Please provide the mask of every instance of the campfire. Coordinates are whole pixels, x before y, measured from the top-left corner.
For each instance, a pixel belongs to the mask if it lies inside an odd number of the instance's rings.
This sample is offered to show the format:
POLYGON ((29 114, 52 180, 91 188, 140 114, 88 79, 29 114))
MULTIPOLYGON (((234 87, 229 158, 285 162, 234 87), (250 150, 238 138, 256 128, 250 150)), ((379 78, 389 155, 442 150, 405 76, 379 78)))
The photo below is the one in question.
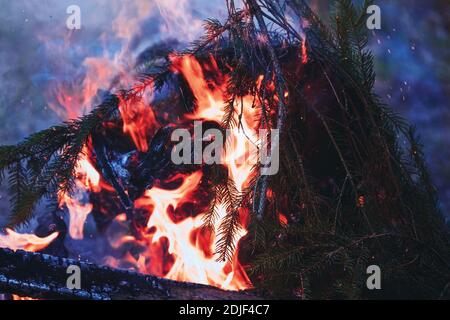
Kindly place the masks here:
MULTIPOLYGON (((16 146, 3 146, 0 150, 0 171, 9 171, 13 195, 10 225, 0 236, 0 291, 11 293, 13 297, 110 299, 115 298, 167 299, 253 299, 261 296, 336 298, 349 293, 372 297, 360 280, 368 266, 380 263, 399 265, 411 271, 422 266, 406 263, 421 254, 426 263, 442 272, 442 259, 429 252, 443 252, 445 247, 443 226, 431 218, 437 211, 414 136, 380 102, 372 92, 374 78, 372 57, 362 49, 367 41, 356 21, 357 9, 343 6, 333 34, 303 1, 288 1, 289 10, 285 11, 270 1, 248 0, 238 9, 233 1, 227 1, 228 19, 223 23, 214 20, 206 21, 206 34, 186 50, 176 42, 162 42, 154 45, 141 54, 132 68, 118 67, 103 57, 84 61, 89 67, 82 84, 54 84, 48 91, 50 106, 67 122, 35 134, 16 146), (66 289, 67 266, 81 267, 84 287, 66 289), (396 143, 396 134, 406 135, 412 152, 408 154, 396 143), (26 233, 14 228, 32 220, 32 227, 26 233), (436 249, 425 251, 416 243, 418 239, 436 249), (343 16, 353 23, 349 26, 339 19, 343 16), (49 204, 48 209, 37 207, 38 202, 49 204)), ((442 285, 443 280, 431 275, 434 290, 442 285)), ((405 284, 394 276, 396 286, 405 284)), ((386 293, 395 297, 396 290, 386 293)))
MULTIPOLYGON (((238 208, 238 229, 231 242, 232 252, 217 256, 216 249, 220 234, 215 234, 228 211, 225 199, 215 205, 215 218, 204 217, 210 208, 211 197, 208 191, 217 182, 205 175, 201 160, 198 164, 178 166, 172 163, 171 152, 174 143, 170 139, 170 133, 177 127, 190 127, 196 121, 206 122, 218 129, 225 114, 227 76, 221 72, 214 57, 207 58, 202 65, 193 55, 168 57, 172 62, 172 74, 180 81, 186 82, 195 102, 193 113, 180 113, 173 122, 168 118, 166 110, 151 104, 153 88, 151 83, 141 88, 135 88, 131 96, 119 100, 120 119, 102 124, 86 143, 75 167, 74 191, 58 193, 59 210, 69 215, 67 231, 56 228, 44 237, 16 233, 8 228, 6 235, 0 237, 0 245, 14 250, 41 251, 52 245, 57 238, 66 236, 81 241, 85 236, 84 226, 89 215, 93 215, 100 233, 107 238, 111 250, 104 252, 102 262, 110 267, 130 269, 173 280, 209 285, 228 290, 243 290, 252 288, 252 284, 239 260, 239 242, 247 233, 248 208, 238 208), (210 74, 211 79, 206 79, 205 72, 210 74)), ((249 159, 258 156, 249 145, 259 143, 257 135, 259 127, 257 109, 251 95, 239 97, 243 102, 243 118, 238 120, 240 114, 235 112, 232 121, 241 122, 240 127, 235 127, 226 139, 227 149, 222 155, 222 170, 234 180, 237 193, 243 193, 252 178, 252 168, 256 162, 249 159)), ((204 142, 200 138, 200 148, 204 142)))

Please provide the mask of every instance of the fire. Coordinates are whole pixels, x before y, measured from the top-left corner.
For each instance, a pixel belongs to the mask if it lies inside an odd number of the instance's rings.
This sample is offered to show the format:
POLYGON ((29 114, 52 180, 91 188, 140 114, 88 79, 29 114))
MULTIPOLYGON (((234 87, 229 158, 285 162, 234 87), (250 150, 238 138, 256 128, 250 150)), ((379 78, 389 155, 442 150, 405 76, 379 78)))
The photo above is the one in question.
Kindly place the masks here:
MULTIPOLYGON (((169 252, 175 251, 176 256, 183 259, 177 259, 167 277, 173 279, 191 281, 213 285, 228 289, 243 289, 249 287, 249 280, 238 261, 236 250, 232 262, 219 262, 215 260, 213 254, 204 254, 214 252, 216 238, 213 233, 208 239, 202 239, 203 245, 197 235, 197 245, 187 242, 171 245, 173 237, 169 236, 169 252), (199 248, 199 240, 203 249, 199 248)), ((196 111, 188 119, 201 119, 221 122, 225 114, 225 94, 227 79, 220 71, 215 60, 211 57, 210 61, 202 66, 193 56, 188 55, 181 57, 171 56, 172 71, 181 73, 188 83, 197 101, 196 111), (203 68, 213 73, 217 79, 215 83, 207 81, 204 75, 203 68)), ((233 127, 227 145, 226 151, 222 156, 223 163, 227 164, 229 173, 239 192, 243 191, 250 178, 252 169, 252 162, 248 158, 255 158, 256 154, 252 153, 248 145, 257 141, 257 116, 251 96, 246 96, 239 100, 242 105, 236 104, 236 110, 242 110, 242 116, 239 120, 239 112, 235 112, 234 119, 239 125, 233 127)), ((167 193, 161 190, 149 190, 146 195, 155 206, 154 212, 166 212, 169 205, 177 206, 176 195, 180 195, 183 184, 179 190, 167 193), (163 195, 169 195, 169 199, 164 199, 163 195)), ((181 238, 185 238, 202 225, 202 214, 194 218, 187 218, 176 227, 177 232, 185 233, 176 237, 177 241, 181 238)), ((247 209, 239 208, 241 215, 242 225, 235 240, 235 246, 247 232, 244 227, 245 219, 248 214, 247 209)), ((226 212, 224 203, 220 203, 218 207, 219 215, 214 229, 217 230, 226 212)), ((159 214, 150 218, 148 227, 160 227, 163 221, 158 220, 159 214)), ((195 183, 190 182, 194 187, 198 184, 200 178, 197 173, 187 177, 185 181, 193 179, 195 183)), ((164 237, 171 232, 165 232, 164 237)))
MULTIPOLYGON (((129 235, 111 241, 111 245, 116 248, 126 243, 138 243, 146 249, 137 256, 126 255, 123 259, 132 264, 137 270, 174 280, 213 285, 224 289, 237 290, 249 288, 251 283, 238 259, 238 251, 236 250, 231 261, 218 261, 215 255, 216 242, 218 238, 214 232, 202 229, 204 212, 194 216, 185 216, 175 222, 171 214, 187 203, 198 204, 196 192, 202 180, 202 172, 198 171, 191 174, 179 174, 171 178, 172 181, 182 180, 180 184, 174 191, 155 186, 149 190, 139 199, 135 201, 135 209, 145 209, 151 214, 139 240, 129 235)), ((220 122, 225 114, 225 94, 227 78, 219 69, 213 57, 202 65, 192 56, 171 56, 172 71, 183 75, 190 87, 197 101, 196 109, 194 113, 185 117, 190 120, 208 120, 220 122), (207 81, 203 70, 214 73, 215 82, 207 81)), ((241 118, 238 111, 234 113, 235 122, 240 124, 231 129, 231 134, 228 138, 226 151, 222 155, 222 162, 226 164, 229 172, 239 192, 243 191, 251 177, 252 163, 249 159, 256 157, 249 145, 258 141, 257 132, 258 124, 252 96, 244 96, 236 106, 236 110, 243 110, 241 118)), ((238 248, 238 243, 247 233, 245 226, 248 208, 236 208, 241 218, 241 226, 234 240, 234 247, 238 248)), ((218 203, 218 217, 213 228, 217 231, 226 213, 226 207, 224 203, 218 203)), ((106 261, 109 265, 118 266, 122 262, 109 256, 106 261)), ((122 214, 115 220, 119 222, 125 220, 122 214)))
POLYGON ((134 95, 128 99, 120 98, 119 110, 123 121, 123 131, 131 136, 138 150, 142 152, 147 152, 148 150, 147 134, 153 134, 158 124, 153 111, 150 105, 151 95, 149 87, 152 85, 150 83, 149 85, 142 95, 134 95))
MULTIPOLYGON (((235 250, 231 261, 217 261, 215 250, 218 237, 215 232, 202 229, 204 213, 185 217, 177 222, 173 220, 170 213, 187 203, 198 204, 197 194, 203 177, 201 170, 190 174, 177 175, 171 179, 180 180, 179 186, 173 190, 156 186, 146 191, 134 204, 136 209, 144 209, 151 213, 139 239, 131 235, 123 235, 109 243, 114 250, 129 242, 141 245, 146 249, 138 255, 129 253, 121 259, 106 257, 105 262, 112 266, 119 266, 123 259, 139 271, 175 280, 207 284, 230 290, 241 290, 251 287, 251 283, 238 259, 239 243, 247 233, 246 222, 249 213, 247 208, 235 208, 239 214, 241 224, 234 241, 235 250)), ((103 55, 84 58, 82 76, 71 82, 55 83, 47 92, 50 107, 64 120, 76 118, 90 111, 102 90, 113 91, 115 87, 129 88, 133 77, 131 70, 133 65, 130 40, 134 34, 139 34, 140 25, 153 9, 152 5, 145 1, 129 8, 125 7, 112 25, 116 36, 122 44, 120 52, 113 54, 107 52, 106 47, 103 55), (135 13, 139 13, 137 18, 129 19, 135 13)), ((172 65, 171 71, 183 75, 197 101, 195 112, 185 116, 185 120, 206 120, 221 123, 225 115, 227 75, 222 72, 213 57, 201 63, 192 55, 170 57, 172 65), (205 74, 214 74, 214 80, 207 78, 205 74)), ((229 175, 235 183, 238 192, 243 192, 252 177, 252 169, 257 157, 254 146, 258 144, 259 115, 252 95, 247 95, 235 100, 233 119, 236 125, 231 128, 231 134, 226 142, 227 147, 222 155, 222 162, 226 164, 229 175)), ((101 175, 89 161, 86 148, 79 159, 76 169, 75 191, 71 194, 65 193, 58 194, 60 206, 67 207, 69 214, 69 234, 72 239, 83 239, 84 225, 94 206, 89 201, 89 193, 112 189, 102 181, 101 175)), ((152 136, 159 125, 151 105, 154 89, 147 83, 144 90, 138 89, 135 96, 120 98, 119 109, 123 124, 123 131, 131 137, 139 152, 148 152, 147 136, 152 136)), ((44 249, 58 237, 58 231, 42 239, 33 234, 20 234, 7 228, 6 235, 0 235, 0 247, 7 247, 15 250, 38 251, 44 249)), ((184 16, 186 1, 182 1, 182 5, 174 9, 169 5, 175 1, 157 1, 157 5, 166 22, 166 29, 178 21, 176 28, 185 29, 190 38, 201 24, 197 19, 194 25, 191 19, 178 19, 184 16)), ((218 218, 214 226, 217 231, 226 212, 225 203, 218 203, 218 218)), ((121 214, 114 219, 118 223, 126 223, 126 214, 121 214)), ((306 46, 302 50, 302 57, 307 59, 306 46)), ((261 86, 263 75, 255 82, 261 86)))
POLYGON ((306 43, 306 36, 304 40, 303 38, 301 49, 302 64, 307 64, 308 62, 308 55, 306 43))
POLYGON ((305 19, 303 19, 301 25, 302 32, 301 30, 300 35, 300 36, 302 40, 301 43, 301 50, 300 55, 301 53, 301 58, 302 64, 307 64, 309 59, 308 55, 307 44, 307 40, 306 33, 303 31, 310 27, 310 25, 309 21, 305 19))
MULTIPOLYGON (((106 264, 116 267, 126 262, 138 271, 180 281, 185 281, 211 285, 230 290, 241 290, 251 287, 251 283, 238 259, 238 249, 234 253, 231 261, 218 261, 215 252, 218 236, 212 231, 202 229, 204 212, 193 216, 187 215, 175 221, 171 214, 188 202, 195 206, 199 201, 197 193, 202 181, 202 172, 198 171, 190 174, 179 174, 170 179, 181 182, 176 189, 167 189, 156 186, 146 191, 143 196, 134 202, 135 209, 144 209, 150 214, 146 225, 139 238, 126 234, 110 241, 111 247, 117 249, 128 243, 135 244, 143 248, 142 252, 137 255, 129 253, 119 259, 108 256, 105 260, 106 264)), ((172 57, 172 71, 181 74, 187 81, 197 101, 195 113, 186 116, 186 120, 207 120, 221 122, 225 114, 227 76, 222 73, 213 58, 201 64, 192 56, 172 57), (214 74, 215 81, 207 80, 205 72, 214 74)), ((242 192, 249 182, 257 155, 250 146, 258 142, 258 115, 251 95, 238 98, 233 116, 236 125, 232 127, 222 158, 228 169, 229 175, 235 183, 238 192, 242 192)), ((93 209, 93 205, 88 200, 88 192, 99 192, 104 188, 111 188, 101 182, 101 176, 89 161, 87 155, 87 150, 83 150, 76 169, 76 186, 74 194, 59 194, 60 206, 66 206, 70 214, 69 235, 74 239, 83 239, 83 229, 87 217, 93 209)), ((147 137, 154 133, 158 125, 150 104, 152 97, 151 90, 145 93, 138 90, 138 94, 128 99, 121 98, 119 108, 123 121, 123 131, 131 136, 138 150, 144 152, 148 150, 147 137)), ((56 232, 43 240, 32 235, 25 237, 26 241, 19 241, 11 236, 11 230, 8 237, 0 238, 8 247, 41 250, 58 236, 56 232)), ((239 214, 241 225, 234 240, 234 247, 239 248, 239 241, 247 234, 246 221, 248 214, 248 208, 235 208, 239 214)), ((218 203, 218 218, 214 226, 217 231, 226 213, 226 207, 224 203, 218 203)), ((116 217, 116 223, 123 223, 127 218, 122 214, 116 217)), ((262 83, 262 76, 256 83, 262 83)))
MULTIPOLYGON (((21 234, 7 228, 4 235, 0 234, 0 248, 7 248, 15 251, 18 250, 22 250, 30 252, 35 252, 44 249, 49 245, 59 236, 59 232, 54 232, 46 237, 42 238, 37 236, 33 234, 21 234)), ((18 295, 12 295, 12 300, 37 300, 29 297, 22 297, 18 295)))
MULTIPOLYGON (((251 148, 259 139, 257 129, 258 125, 257 108, 254 107, 254 100, 252 96, 248 95, 241 98, 235 104, 234 120, 238 125, 231 129, 232 133, 227 142, 227 147, 223 156, 223 163, 228 164, 229 173, 236 184, 238 191, 242 191, 245 186, 245 182, 249 180, 249 176, 252 169, 252 164, 256 163, 257 154, 253 152, 255 148, 251 148), (242 110, 242 117, 240 120, 238 110, 242 110)), ((192 119, 201 119, 215 121, 220 123, 225 115, 225 97, 226 85, 228 78, 220 71, 214 58, 210 57, 211 61, 203 66, 210 71, 213 71, 218 80, 219 85, 206 81, 201 64, 192 56, 187 55, 182 57, 172 56, 173 70, 183 74, 197 100, 197 109, 194 114, 188 117, 192 119)), ((262 76, 256 81, 261 84, 262 76)))
POLYGON ((117 16, 111 23, 111 32, 103 32, 97 40, 102 47, 101 53, 93 52, 86 48, 86 52, 81 48, 75 49, 85 53, 85 57, 75 70, 67 61, 66 56, 70 55, 76 46, 72 43, 73 39, 70 35, 61 36, 64 40, 62 45, 56 44, 46 35, 38 35, 41 41, 46 44, 47 50, 59 58, 57 64, 62 63, 62 70, 73 70, 70 81, 51 81, 46 93, 49 107, 64 121, 77 118, 91 111, 93 106, 103 98, 98 94, 102 91, 113 91, 116 86, 126 90, 133 82, 133 68, 135 64, 135 55, 132 51, 133 37, 141 34, 142 23, 157 9, 154 3, 147 1, 132 1, 124 5, 122 1, 114 0, 109 3, 113 11, 117 12, 117 16), (111 48, 120 48, 115 51, 111 48))
POLYGON ((288 224, 288 220, 286 216, 284 214, 280 213, 277 215, 279 216, 279 220, 281 224, 286 225, 288 224))
POLYGON ((49 101, 49 106, 61 119, 65 120, 74 119, 90 111, 95 102, 100 89, 108 88, 114 76, 117 69, 114 62, 105 57, 87 57, 83 63, 83 68, 87 70, 82 81, 78 81, 74 80, 70 81, 53 83, 49 88, 47 93, 47 97, 49 101))
POLYGON ((37 300, 39 299, 35 299, 30 297, 23 297, 16 295, 12 295, 12 299, 15 300, 26 301, 37 300))
MULTIPOLYGON (((135 201, 135 209, 146 209, 150 214, 146 228, 142 232, 140 240, 128 235, 112 240, 111 245, 116 248, 126 243, 137 243, 146 249, 137 256, 128 254, 123 258, 141 272, 152 274, 174 280, 192 282, 213 285, 224 289, 237 290, 249 288, 251 283, 239 262, 237 249, 231 261, 218 261, 214 253, 218 238, 214 232, 203 230, 203 213, 193 216, 184 217, 181 221, 173 221, 170 213, 181 207, 183 203, 197 203, 196 192, 201 182, 202 172, 198 171, 191 174, 177 175, 171 180, 181 179, 181 184, 174 190, 169 190, 159 187, 154 187, 146 191, 143 197, 135 201)), ((194 113, 185 117, 190 120, 208 120, 221 122, 225 114, 225 94, 227 78, 220 70, 213 58, 201 65, 194 57, 188 56, 171 56, 172 71, 183 75, 190 87, 197 101, 196 109, 194 113), (215 82, 209 81, 205 78, 204 70, 214 74, 215 82)), ((226 151, 222 154, 223 162, 227 165, 229 173, 236 185, 238 192, 243 191, 251 177, 252 165, 256 155, 248 145, 258 142, 257 132, 258 124, 256 110, 253 106, 253 96, 243 96, 236 105, 237 110, 242 110, 241 118, 238 111, 234 115, 234 121, 239 124, 231 129, 231 134, 228 138, 226 151)), ((146 150, 146 134, 149 129, 146 124, 155 126, 155 122, 150 121, 141 115, 136 118, 148 122, 140 123, 134 121, 128 122, 127 115, 121 110, 124 120, 124 130, 130 133, 136 145, 141 151, 146 150)), ((245 221, 249 211, 245 208, 237 208, 241 218, 241 226, 234 240, 236 249, 240 240, 246 235, 245 221)), ((143 108, 149 108, 140 102, 131 101, 125 106, 133 112, 141 113, 143 108)), ((214 227, 218 231, 222 218, 227 214, 224 202, 217 205, 219 216, 214 227)), ((110 266, 119 266, 122 262, 109 256, 106 261, 110 266)), ((119 222, 125 220, 122 214, 115 220, 119 222)), ((127 102, 121 101, 121 108, 127 102)))
POLYGON ((83 240, 83 235, 84 225, 88 215, 93 210, 93 205, 87 201, 87 196, 89 191, 97 192, 101 190, 100 181, 100 175, 86 157, 86 148, 85 148, 77 164, 76 173, 77 178, 75 182, 76 186, 75 191, 70 195, 66 193, 60 195, 60 205, 61 207, 65 205, 68 209, 70 215, 69 226, 69 235, 74 239, 83 240))
MULTIPOLYGON (((181 57, 173 55, 170 58, 172 65, 172 71, 182 73, 189 85, 193 93, 197 100, 198 107, 194 115, 188 117, 192 119, 205 119, 220 122, 224 115, 224 109, 225 105, 223 100, 224 96, 224 92, 222 88, 210 82, 210 84, 206 81, 202 67, 198 61, 193 56, 185 56, 181 57)), ((220 77, 219 82, 225 83, 226 78, 223 78, 214 59, 211 59, 211 62, 208 66, 214 71, 216 75, 220 77)))
POLYGON ((14 231, 10 229, 6 229, 6 235, 0 235, 0 248, 8 248, 14 250, 23 250, 31 252, 35 252, 41 250, 45 248, 53 241, 58 237, 59 233, 55 232, 48 236, 44 238, 40 238, 33 234, 21 234, 14 231))
MULTIPOLYGON (((202 176, 201 170, 189 175, 176 175, 173 180, 182 180, 181 185, 174 190, 168 190, 157 187, 147 190, 142 198, 136 200, 135 207, 150 211, 151 215, 148 221, 146 230, 142 233, 143 239, 138 241, 134 237, 128 236, 123 237, 113 244, 117 247, 127 242, 138 242, 147 249, 137 257, 128 255, 124 258, 141 272, 152 274, 174 280, 213 285, 225 289, 236 290, 248 288, 250 282, 235 256, 233 261, 217 261, 214 255, 215 245, 215 235, 208 231, 202 229, 203 222, 201 214, 194 217, 187 217, 175 224, 169 213, 174 211, 184 203, 189 202, 196 203, 195 192, 201 182, 202 176)), ((107 261, 109 265, 116 266, 120 263, 110 256, 107 261)), ((225 216, 225 207, 221 205, 218 210, 221 217, 225 216)), ((246 231, 242 229, 238 235, 238 239, 245 235, 246 231)), ((118 220, 123 220, 121 216, 118 220)))
MULTIPOLYGON (((186 218, 177 224, 173 222, 168 214, 169 210, 175 210, 181 202, 187 201, 199 184, 202 176, 201 172, 197 172, 184 178, 181 186, 175 190, 166 190, 158 188, 153 188, 147 191, 143 198, 139 199, 136 203, 136 208, 153 207, 152 213, 146 228, 156 230, 153 234, 146 236, 150 247, 160 244, 163 239, 167 239, 167 254, 173 257, 173 262, 168 273, 160 275, 173 280, 194 282, 213 285, 227 289, 242 289, 248 287, 244 279, 236 278, 236 283, 230 284, 234 276, 233 271, 226 270, 228 262, 217 262, 214 257, 214 241, 208 235, 204 236, 200 230, 203 224, 202 215, 186 218)), ((147 263, 142 266, 149 273, 157 274, 164 270, 164 262, 157 256, 145 256, 147 263)), ((149 250, 146 254, 155 252, 153 250, 149 250)), ((221 208, 220 212, 224 212, 224 208, 221 208)))

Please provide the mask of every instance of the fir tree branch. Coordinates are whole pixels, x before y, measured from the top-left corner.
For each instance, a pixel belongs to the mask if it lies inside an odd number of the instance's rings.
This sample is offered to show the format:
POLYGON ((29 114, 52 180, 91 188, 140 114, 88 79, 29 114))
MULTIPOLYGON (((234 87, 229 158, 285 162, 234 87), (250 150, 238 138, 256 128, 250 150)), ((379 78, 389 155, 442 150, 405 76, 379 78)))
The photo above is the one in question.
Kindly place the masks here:
MULTIPOLYGON (((271 63, 273 67, 273 72, 275 76, 275 86, 278 97, 278 105, 277 124, 278 134, 281 138, 283 132, 286 115, 286 107, 285 94, 287 87, 282 73, 280 64, 276 53, 271 42, 272 41, 262 14, 262 10, 256 1, 257 0, 248 0, 244 2, 249 6, 251 14, 255 16, 262 33, 265 39, 265 43, 271 59, 271 63)), ((268 176, 261 171, 261 175, 259 183, 258 194, 255 198, 258 202, 256 215, 261 219, 264 213, 268 180, 268 176)), ((279 147, 275 144, 272 148, 277 151, 279 147)), ((274 141, 278 141, 278 139, 274 139, 274 141)))

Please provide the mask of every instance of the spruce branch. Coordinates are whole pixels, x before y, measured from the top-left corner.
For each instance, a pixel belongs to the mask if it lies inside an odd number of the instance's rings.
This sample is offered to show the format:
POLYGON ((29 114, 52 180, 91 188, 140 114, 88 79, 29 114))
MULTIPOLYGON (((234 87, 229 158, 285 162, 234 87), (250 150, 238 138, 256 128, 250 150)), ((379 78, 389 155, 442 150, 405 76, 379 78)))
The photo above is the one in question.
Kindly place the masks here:
POLYGON ((88 139, 95 128, 114 114, 118 101, 115 96, 111 96, 89 114, 78 119, 69 121, 34 134, 16 146, 4 146, 0 148, 0 171, 11 170, 12 213, 10 219, 10 226, 16 226, 28 222, 32 216, 36 205, 44 197, 49 197, 53 194, 60 193, 71 193, 73 186, 77 162, 88 139), (23 166, 28 168, 25 174, 23 166))
MULTIPOLYGON (((245 2, 248 6, 252 15, 256 18, 262 34, 265 39, 265 45, 269 53, 271 60, 271 64, 273 67, 273 71, 275 78, 275 86, 278 97, 278 106, 277 123, 278 135, 282 136, 285 119, 287 110, 285 98, 285 94, 287 87, 282 73, 281 66, 271 40, 262 12, 262 10, 256 0, 247 0, 245 2)), ((255 197, 258 201, 256 215, 261 219, 264 213, 268 180, 268 176, 261 171, 261 174, 257 189, 258 193, 255 197)), ((274 150, 278 150, 278 145, 271 146, 274 150)), ((278 142, 278 139, 273 140, 278 142)))

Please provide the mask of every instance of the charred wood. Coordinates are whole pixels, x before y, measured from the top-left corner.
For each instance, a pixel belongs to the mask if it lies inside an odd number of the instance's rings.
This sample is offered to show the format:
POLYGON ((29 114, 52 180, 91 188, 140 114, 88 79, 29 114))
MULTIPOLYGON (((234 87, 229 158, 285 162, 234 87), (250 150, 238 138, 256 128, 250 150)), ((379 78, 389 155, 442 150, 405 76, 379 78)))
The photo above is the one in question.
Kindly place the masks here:
POLYGON ((54 299, 123 300, 131 299, 154 300, 185 300, 192 299, 209 300, 222 299, 258 299, 257 295, 251 291, 239 292, 227 291, 204 285, 180 282, 160 278, 131 271, 115 269, 90 263, 43 254, 20 251, 15 252, 9 249, 0 249, 0 292, 35 298, 54 299), (72 265, 77 265, 81 271, 81 289, 68 289, 66 281, 71 274, 67 274, 67 268, 72 265))

